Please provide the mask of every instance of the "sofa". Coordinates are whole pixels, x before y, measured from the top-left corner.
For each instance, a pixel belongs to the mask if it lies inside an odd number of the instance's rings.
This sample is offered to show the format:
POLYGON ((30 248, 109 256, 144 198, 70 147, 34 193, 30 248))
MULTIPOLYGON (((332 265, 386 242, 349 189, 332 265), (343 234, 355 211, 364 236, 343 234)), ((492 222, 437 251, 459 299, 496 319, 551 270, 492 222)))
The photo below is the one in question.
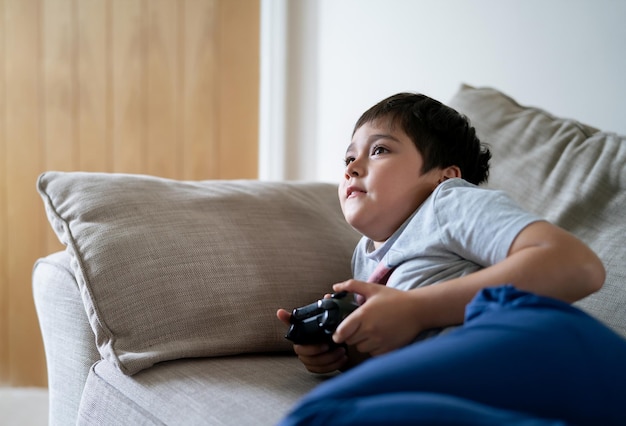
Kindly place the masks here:
MULTIPOLYGON (((284 336, 287 328, 274 317, 277 308, 292 308, 308 304, 329 292, 332 284, 349 278, 351 254, 360 236, 344 222, 338 203, 336 184, 318 182, 206 181, 179 181, 144 175, 51 171, 40 175, 37 184, 51 227, 67 249, 37 260, 33 272, 33 293, 46 353, 50 402, 50 424, 249 425, 274 425, 302 395, 333 375, 312 375, 301 365, 284 336)), ((599 254, 608 272, 602 290, 575 303, 626 338, 626 137, 593 128, 574 120, 560 118, 538 108, 522 105, 496 89, 462 86, 448 104, 469 117, 480 137, 492 149, 493 159, 488 187, 506 190, 519 204, 577 235, 599 254)))

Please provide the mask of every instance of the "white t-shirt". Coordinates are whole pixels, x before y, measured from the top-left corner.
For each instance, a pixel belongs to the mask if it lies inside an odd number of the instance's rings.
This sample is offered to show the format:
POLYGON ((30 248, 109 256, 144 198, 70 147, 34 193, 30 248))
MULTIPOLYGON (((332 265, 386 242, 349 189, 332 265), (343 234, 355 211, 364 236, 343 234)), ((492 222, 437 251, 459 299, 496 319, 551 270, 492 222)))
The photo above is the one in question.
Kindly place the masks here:
POLYGON ((461 179, 449 179, 440 184, 430 196, 380 248, 373 251, 373 242, 364 236, 356 247, 352 261, 354 279, 366 281, 381 261, 393 271, 386 285, 403 291, 463 276, 504 260, 516 236, 528 225, 542 219, 520 208, 505 192, 477 187, 461 179))

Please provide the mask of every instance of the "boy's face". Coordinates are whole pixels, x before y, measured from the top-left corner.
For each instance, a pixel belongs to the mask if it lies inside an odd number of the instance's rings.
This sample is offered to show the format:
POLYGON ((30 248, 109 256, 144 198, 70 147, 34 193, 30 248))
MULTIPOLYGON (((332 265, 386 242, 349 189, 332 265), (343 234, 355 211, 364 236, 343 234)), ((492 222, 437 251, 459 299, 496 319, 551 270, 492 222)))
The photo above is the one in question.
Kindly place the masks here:
POLYGON ((398 126, 391 126, 383 119, 373 123, 366 123, 355 132, 351 143, 346 152, 346 166, 343 179, 340 184, 338 193, 342 210, 347 222, 359 232, 374 241, 376 248, 389 238, 399 227, 428 197, 438 185, 441 174, 441 169, 432 170, 422 174, 423 158, 413 142, 398 126))

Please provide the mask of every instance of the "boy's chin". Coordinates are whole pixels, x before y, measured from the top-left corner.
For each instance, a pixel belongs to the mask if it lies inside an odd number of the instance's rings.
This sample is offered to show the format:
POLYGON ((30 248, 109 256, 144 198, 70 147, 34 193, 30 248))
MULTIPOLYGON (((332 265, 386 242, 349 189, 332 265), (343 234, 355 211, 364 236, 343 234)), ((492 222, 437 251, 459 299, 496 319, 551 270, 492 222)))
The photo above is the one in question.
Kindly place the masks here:
POLYGON ((365 234, 363 227, 359 225, 360 224, 356 221, 350 220, 349 217, 346 217, 346 222, 355 230, 362 235, 366 235, 365 234))

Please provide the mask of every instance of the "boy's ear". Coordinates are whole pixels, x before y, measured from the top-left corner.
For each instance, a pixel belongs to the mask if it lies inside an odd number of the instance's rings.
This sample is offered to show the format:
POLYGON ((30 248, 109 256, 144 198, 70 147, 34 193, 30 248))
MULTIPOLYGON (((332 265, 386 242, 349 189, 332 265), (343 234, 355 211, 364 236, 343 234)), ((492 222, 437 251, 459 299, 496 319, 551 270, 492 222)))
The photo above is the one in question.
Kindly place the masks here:
POLYGON ((450 166, 441 170, 441 174, 440 176, 439 183, 443 182, 445 180, 452 178, 461 178, 462 174, 460 168, 457 166, 450 166))

